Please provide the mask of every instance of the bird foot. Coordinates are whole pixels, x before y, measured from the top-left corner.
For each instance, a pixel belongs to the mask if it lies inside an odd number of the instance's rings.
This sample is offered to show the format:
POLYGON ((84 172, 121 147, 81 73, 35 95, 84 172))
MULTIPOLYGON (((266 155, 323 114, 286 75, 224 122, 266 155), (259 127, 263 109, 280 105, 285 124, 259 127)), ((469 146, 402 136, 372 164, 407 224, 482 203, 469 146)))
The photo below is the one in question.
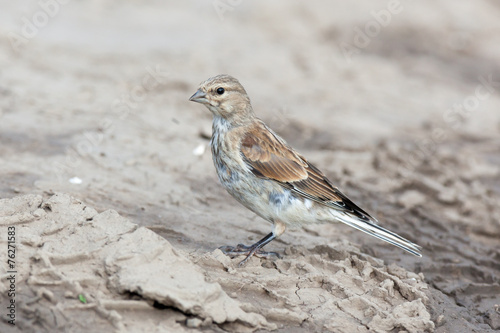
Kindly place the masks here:
POLYGON ((247 246, 243 244, 239 244, 235 247, 231 246, 223 246, 218 248, 224 253, 232 258, 242 255, 246 255, 246 258, 239 263, 240 268, 242 266, 254 255, 261 258, 267 258, 276 257, 280 259, 282 258, 278 253, 274 252, 267 252, 256 246, 247 246))

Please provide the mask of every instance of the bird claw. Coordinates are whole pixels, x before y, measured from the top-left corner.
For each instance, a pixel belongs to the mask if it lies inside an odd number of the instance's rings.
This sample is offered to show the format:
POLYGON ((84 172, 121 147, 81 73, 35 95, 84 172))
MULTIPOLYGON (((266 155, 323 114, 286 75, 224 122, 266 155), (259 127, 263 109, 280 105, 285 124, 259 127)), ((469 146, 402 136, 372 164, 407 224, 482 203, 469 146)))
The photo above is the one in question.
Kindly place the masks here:
POLYGON ((242 255, 246 255, 246 258, 239 263, 239 266, 242 266, 254 255, 260 258, 266 258, 268 259, 274 256, 281 260, 281 255, 276 252, 267 252, 253 246, 247 246, 243 244, 239 244, 235 247, 231 246, 224 246, 218 247, 222 252, 232 258, 242 255))

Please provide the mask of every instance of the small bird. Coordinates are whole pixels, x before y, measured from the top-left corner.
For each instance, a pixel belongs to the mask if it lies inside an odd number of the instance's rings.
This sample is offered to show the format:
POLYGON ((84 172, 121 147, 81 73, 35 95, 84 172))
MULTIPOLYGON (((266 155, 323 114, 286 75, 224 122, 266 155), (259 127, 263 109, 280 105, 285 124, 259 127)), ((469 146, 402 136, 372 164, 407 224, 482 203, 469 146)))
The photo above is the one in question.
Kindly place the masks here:
POLYGON ((264 219, 273 224, 272 232, 251 246, 240 244, 235 247, 225 246, 220 249, 229 256, 246 255, 240 266, 244 264, 253 255, 265 257, 278 254, 271 252, 264 252, 262 248, 285 232, 286 227, 297 227, 302 225, 320 222, 341 222, 400 248, 414 255, 421 257, 420 246, 378 225, 378 221, 358 206, 336 188, 319 169, 309 162, 291 147, 277 134, 255 115, 246 91, 236 78, 228 75, 218 75, 203 82, 189 100, 203 104, 210 110, 213 115, 211 146, 213 160, 219 180, 226 190, 240 203, 264 219))

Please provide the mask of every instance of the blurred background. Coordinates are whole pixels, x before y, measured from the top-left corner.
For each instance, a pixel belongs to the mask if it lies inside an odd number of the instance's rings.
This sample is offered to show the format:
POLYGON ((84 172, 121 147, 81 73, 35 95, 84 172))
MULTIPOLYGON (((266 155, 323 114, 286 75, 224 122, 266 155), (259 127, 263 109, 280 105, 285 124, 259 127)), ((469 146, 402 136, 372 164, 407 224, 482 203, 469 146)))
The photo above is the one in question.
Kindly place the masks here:
POLYGON ((248 92, 257 114, 321 169, 351 197, 376 215, 383 225, 424 246, 424 259, 410 258, 385 245, 341 226, 318 226, 286 233, 278 250, 289 244, 312 246, 341 238, 362 245, 361 250, 425 275, 434 295, 428 308, 433 317, 459 318, 436 324, 438 331, 486 331, 500 328, 499 304, 500 230, 500 2, 492 0, 461 2, 448 0, 428 1, 249 1, 225 0, 203 1, 102 1, 44 0, 0 3, 0 197, 7 198, 30 193, 47 195, 62 191, 80 198, 100 211, 113 208, 134 222, 150 228, 195 257, 220 246, 267 234, 270 226, 233 202, 217 182, 208 147, 212 117, 206 108, 187 101, 202 80, 224 72, 238 78, 248 92), (249 220, 254 227, 241 228, 249 220))

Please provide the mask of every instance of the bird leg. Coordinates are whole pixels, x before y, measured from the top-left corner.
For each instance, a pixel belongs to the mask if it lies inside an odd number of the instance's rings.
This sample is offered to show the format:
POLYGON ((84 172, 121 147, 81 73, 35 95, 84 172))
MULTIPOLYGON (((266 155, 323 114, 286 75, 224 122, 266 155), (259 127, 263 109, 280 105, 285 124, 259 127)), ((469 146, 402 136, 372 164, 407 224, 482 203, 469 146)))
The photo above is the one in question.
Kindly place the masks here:
POLYGON ((273 227, 273 231, 257 242, 251 246, 247 246, 243 244, 239 244, 235 247, 229 246, 223 246, 219 248, 223 253, 232 257, 232 258, 239 255, 246 255, 246 258, 239 263, 239 266, 243 266, 253 255, 260 257, 268 258, 274 256, 281 258, 279 254, 275 252, 266 252, 262 250, 263 247, 279 236, 284 233, 285 229, 285 224, 280 221, 275 221, 273 227))
POLYGON ((223 253, 232 257, 232 258, 239 255, 246 255, 245 259, 239 263, 239 266, 243 266, 253 255, 260 257, 268 258, 274 256, 281 258, 279 254, 275 252, 266 252, 261 249, 277 237, 271 232, 263 238, 254 244, 249 246, 243 244, 239 244, 235 247, 231 246, 223 246, 219 248, 223 253))

